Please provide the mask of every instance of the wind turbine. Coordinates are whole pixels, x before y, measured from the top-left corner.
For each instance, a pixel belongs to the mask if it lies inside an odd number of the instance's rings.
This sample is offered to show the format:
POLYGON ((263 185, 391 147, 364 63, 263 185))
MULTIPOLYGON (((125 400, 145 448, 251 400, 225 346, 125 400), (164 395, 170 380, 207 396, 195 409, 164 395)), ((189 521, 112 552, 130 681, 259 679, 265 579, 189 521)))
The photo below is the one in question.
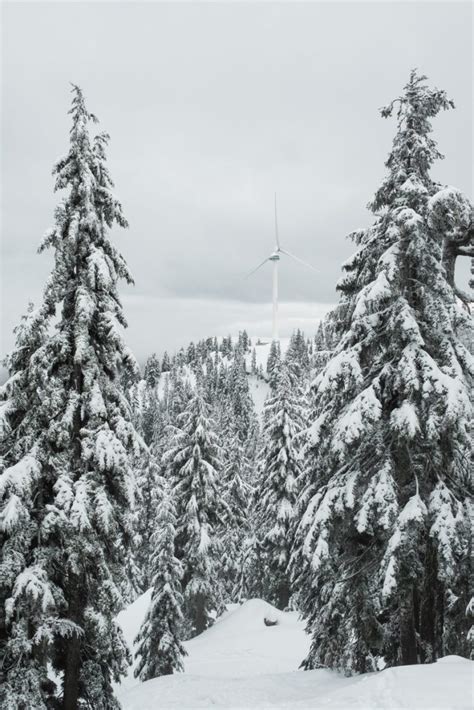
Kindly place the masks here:
POLYGON ((282 254, 291 258, 297 262, 316 271, 317 271, 312 265, 304 261, 281 247, 279 238, 277 214, 277 202, 275 193, 274 207, 275 217, 275 236, 276 242, 275 247, 272 253, 254 269, 247 274, 247 278, 252 275, 268 262, 272 262, 272 294, 273 306, 272 329, 272 340, 278 340, 278 265, 282 254))

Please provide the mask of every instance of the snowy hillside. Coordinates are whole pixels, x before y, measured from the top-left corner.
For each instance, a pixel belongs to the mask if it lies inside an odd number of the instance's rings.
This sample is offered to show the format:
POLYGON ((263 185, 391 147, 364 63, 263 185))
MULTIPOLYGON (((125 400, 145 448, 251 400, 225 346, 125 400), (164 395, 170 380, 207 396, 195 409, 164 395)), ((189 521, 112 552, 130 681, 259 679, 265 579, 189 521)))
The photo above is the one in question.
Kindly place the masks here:
MULTIPOLYGON (((257 414, 261 416, 263 409, 265 399, 269 391, 269 387, 267 383, 254 375, 248 374, 250 393, 252 397, 257 414)), ((271 340, 261 338, 253 337, 252 342, 255 348, 257 367, 261 366, 265 372, 267 362, 270 352, 271 340)), ((285 354, 289 343, 289 338, 280 338, 280 347, 283 356, 285 354)), ((246 359, 247 371, 250 372, 250 366, 251 354, 247 353, 246 359)))
MULTIPOLYGON (((392 668, 379 673, 347 678, 325 669, 306 672, 296 670, 308 650, 309 640, 295 612, 281 612, 262 600, 252 599, 240 606, 234 605, 208 630, 185 644, 188 654, 185 660, 185 672, 140 683, 130 674, 117 691, 124 710, 194 710, 199 708, 236 709, 284 708, 289 709, 327 708, 371 710, 467 710, 472 707, 472 685, 474 677, 474 664, 462 658, 451 656, 431 665, 392 668), (274 626, 265 626, 264 618, 279 622, 274 626)), ((128 642, 132 642, 141 622, 151 595, 147 592, 118 616, 128 642)))
MULTIPOLYGON (((245 357, 250 391, 257 414, 261 416, 265 399, 269 391, 269 387, 265 380, 251 374, 251 358, 252 356, 251 351, 246 353, 245 357)), ((268 359, 270 353, 271 341, 269 338, 262 338, 254 336, 251 338, 252 344, 252 349, 255 348, 256 362, 256 367, 261 367, 265 373, 268 359)), ((164 395, 169 374, 167 371, 161 374, 158 385, 158 395, 161 399, 164 395)), ((193 387, 195 383, 195 375, 189 365, 184 365, 185 376, 193 387)), ((281 352, 284 356, 288 347, 290 340, 288 337, 279 339, 281 352)), ((222 359, 226 362, 230 362, 225 358, 222 359)), ((219 342, 223 338, 217 338, 219 342)))
MULTIPOLYGON (((255 347, 256 355, 256 360, 257 366, 261 365, 265 369, 269 354, 270 355, 271 339, 267 338, 260 338, 255 336, 251 336, 252 348, 255 347)), ((282 355, 285 354, 289 344, 290 338, 280 338, 279 341, 282 355)), ((247 364, 249 370, 250 368, 250 352, 247 355, 247 364)))

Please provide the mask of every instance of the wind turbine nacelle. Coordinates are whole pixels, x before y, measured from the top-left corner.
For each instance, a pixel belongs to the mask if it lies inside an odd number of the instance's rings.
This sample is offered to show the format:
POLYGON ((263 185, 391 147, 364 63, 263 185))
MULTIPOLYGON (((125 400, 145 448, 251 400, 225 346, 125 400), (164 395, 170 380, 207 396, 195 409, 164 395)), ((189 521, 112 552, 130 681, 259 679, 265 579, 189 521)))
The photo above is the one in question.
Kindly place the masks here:
POLYGON ((281 258, 278 252, 275 251, 275 252, 270 255, 268 259, 270 261, 277 261, 281 258))

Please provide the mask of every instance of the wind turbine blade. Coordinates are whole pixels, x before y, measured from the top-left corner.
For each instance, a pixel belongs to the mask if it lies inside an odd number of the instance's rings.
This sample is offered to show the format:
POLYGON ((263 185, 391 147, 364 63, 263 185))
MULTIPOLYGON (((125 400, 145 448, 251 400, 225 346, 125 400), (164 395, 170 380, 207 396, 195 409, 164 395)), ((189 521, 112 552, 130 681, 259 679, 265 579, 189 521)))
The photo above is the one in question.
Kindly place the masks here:
POLYGON ((245 278, 247 278, 254 274, 257 271, 268 261, 271 260, 267 257, 264 261, 261 262, 258 266, 248 273, 246 274, 245 278))
POLYGON ((278 229, 277 210, 277 196, 275 192, 274 198, 274 202, 275 222, 275 228, 276 244, 278 249, 280 249, 280 245, 278 229))
POLYGON ((280 251, 284 254, 288 256, 297 262, 308 267, 318 273, 319 273, 317 269, 307 262, 294 255, 282 248, 280 248, 280 251))

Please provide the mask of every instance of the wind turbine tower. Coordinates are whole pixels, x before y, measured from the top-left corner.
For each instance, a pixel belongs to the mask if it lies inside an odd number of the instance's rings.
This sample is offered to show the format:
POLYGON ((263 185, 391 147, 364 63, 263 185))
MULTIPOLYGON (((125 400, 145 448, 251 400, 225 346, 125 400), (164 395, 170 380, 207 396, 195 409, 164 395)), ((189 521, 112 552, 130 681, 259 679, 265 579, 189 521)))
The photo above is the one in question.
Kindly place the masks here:
POLYGON ((278 340, 278 267, 281 256, 283 254, 291 258, 297 262, 316 271, 318 271, 310 264, 297 257, 281 247, 279 238, 277 212, 277 200, 275 195, 274 205, 275 225, 275 236, 276 242, 274 251, 254 269, 246 276, 249 277, 262 267, 266 262, 272 262, 272 302, 273 306, 272 319, 272 340, 278 340))

